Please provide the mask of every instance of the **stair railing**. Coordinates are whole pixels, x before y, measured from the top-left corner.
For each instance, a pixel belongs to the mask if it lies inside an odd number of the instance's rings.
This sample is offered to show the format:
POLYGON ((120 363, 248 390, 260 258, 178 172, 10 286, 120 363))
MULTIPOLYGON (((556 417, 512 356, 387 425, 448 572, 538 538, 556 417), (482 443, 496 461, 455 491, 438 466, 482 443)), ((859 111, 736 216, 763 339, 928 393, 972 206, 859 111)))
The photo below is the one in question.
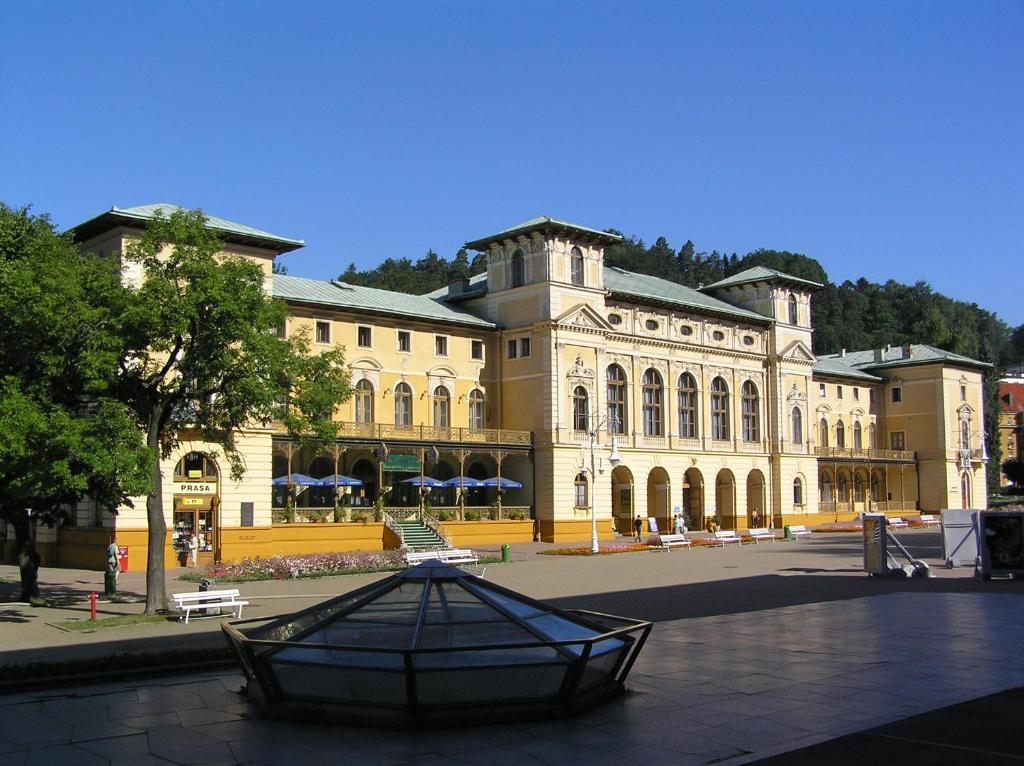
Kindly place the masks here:
POLYGON ((424 510, 422 514, 423 523, 442 539, 446 548, 455 548, 451 536, 440 521, 429 512, 424 510))
POLYGON ((396 535, 400 542, 400 548, 406 548, 406 544, 405 540, 404 531, 402 527, 390 513, 385 510, 382 513, 382 520, 386 527, 396 535))

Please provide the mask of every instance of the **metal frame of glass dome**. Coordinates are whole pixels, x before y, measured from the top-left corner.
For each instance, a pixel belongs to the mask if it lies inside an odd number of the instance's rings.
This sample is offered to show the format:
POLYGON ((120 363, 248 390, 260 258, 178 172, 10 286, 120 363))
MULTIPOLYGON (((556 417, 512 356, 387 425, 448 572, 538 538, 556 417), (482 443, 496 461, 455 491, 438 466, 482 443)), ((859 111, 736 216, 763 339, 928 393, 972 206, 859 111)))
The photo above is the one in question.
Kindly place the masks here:
MULTIPOLYGON (((314 606, 280 618, 255 618, 221 625, 225 635, 238 657, 247 681, 248 697, 266 716, 373 725, 439 726, 568 715, 621 693, 627 676, 652 629, 651 622, 586 611, 558 609, 439 562, 430 562, 314 606), (417 645, 424 632, 428 602, 443 583, 454 583, 502 614, 509 622, 535 636, 535 640, 428 646, 417 645), (302 640, 388 594, 403 584, 424 583, 409 647, 310 642, 302 640), (529 619, 545 620, 545 628, 575 633, 564 638, 547 637, 529 619)), ((447 624, 449 630, 471 622, 447 624)))

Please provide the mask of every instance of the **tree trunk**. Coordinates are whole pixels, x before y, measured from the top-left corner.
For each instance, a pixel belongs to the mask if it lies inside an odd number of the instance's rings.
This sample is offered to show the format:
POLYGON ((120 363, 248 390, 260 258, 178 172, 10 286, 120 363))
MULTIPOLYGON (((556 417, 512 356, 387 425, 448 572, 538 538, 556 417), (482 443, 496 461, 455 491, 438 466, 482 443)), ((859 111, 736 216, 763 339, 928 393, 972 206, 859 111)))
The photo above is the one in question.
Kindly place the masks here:
POLYGON ((152 489, 147 498, 148 547, 146 581, 146 614, 155 614, 166 609, 166 586, 164 560, 166 537, 166 525, 162 501, 162 474, 160 466, 160 453, 158 415, 154 412, 147 436, 147 446, 153 451, 155 458, 152 471, 152 489))
POLYGON ((31 524, 28 514, 24 512, 17 513, 13 520, 21 585, 20 601, 31 603, 41 602, 41 597, 38 584, 39 555, 35 548, 31 533, 31 524))

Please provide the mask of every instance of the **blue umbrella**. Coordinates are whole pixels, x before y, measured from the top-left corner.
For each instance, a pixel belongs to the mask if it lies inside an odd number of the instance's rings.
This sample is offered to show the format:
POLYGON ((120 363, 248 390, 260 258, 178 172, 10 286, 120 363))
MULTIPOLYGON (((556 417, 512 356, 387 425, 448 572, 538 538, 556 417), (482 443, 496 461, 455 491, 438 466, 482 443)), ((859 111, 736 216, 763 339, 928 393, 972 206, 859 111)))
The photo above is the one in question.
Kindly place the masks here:
POLYGON ((271 486, 286 486, 290 483, 300 486, 315 486, 319 484, 319 480, 304 474, 298 473, 282 476, 272 479, 271 486))
POLYGON ((496 487, 500 489, 521 489, 523 485, 520 483, 504 477, 493 477, 483 480, 482 485, 488 487, 496 487))
POLYGON ((361 480, 340 474, 323 477, 316 481, 316 485, 324 487, 342 486, 348 487, 357 486, 362 486, 363 482, 361 480))
POLYGON ((432 488, 436 488, 445 486, 444 483, 434 478, 427 476, 416 476, 411 478, 403 480, 401 483, 408 483, 417 486, 432 488))
POLYGON ((480 488, 486 486, 483 480, 470 477, 454 477, 443 482, 443 485, 447 487, 459 488, 461 486, 467 489, 472 488, 480 488), (460 484, 460 479, 462 483, 460 484))

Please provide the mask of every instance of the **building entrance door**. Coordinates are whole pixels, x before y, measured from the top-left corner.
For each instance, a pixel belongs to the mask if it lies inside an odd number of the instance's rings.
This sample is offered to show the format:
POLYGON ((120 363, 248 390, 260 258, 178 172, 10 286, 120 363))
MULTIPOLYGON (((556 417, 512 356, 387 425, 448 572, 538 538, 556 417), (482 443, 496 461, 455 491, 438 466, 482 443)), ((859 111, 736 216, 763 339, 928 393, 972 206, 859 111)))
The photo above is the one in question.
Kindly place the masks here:
POLYGON ((214 563, 217 548, 216 533, 218 526, 216 522, 216 496, 187 496, 175 495, 173 521, 173 545, 180 566, 206 566, 214 563), (195 535, 195 560, 192 559, 192 547, 191 538, 195 535))

